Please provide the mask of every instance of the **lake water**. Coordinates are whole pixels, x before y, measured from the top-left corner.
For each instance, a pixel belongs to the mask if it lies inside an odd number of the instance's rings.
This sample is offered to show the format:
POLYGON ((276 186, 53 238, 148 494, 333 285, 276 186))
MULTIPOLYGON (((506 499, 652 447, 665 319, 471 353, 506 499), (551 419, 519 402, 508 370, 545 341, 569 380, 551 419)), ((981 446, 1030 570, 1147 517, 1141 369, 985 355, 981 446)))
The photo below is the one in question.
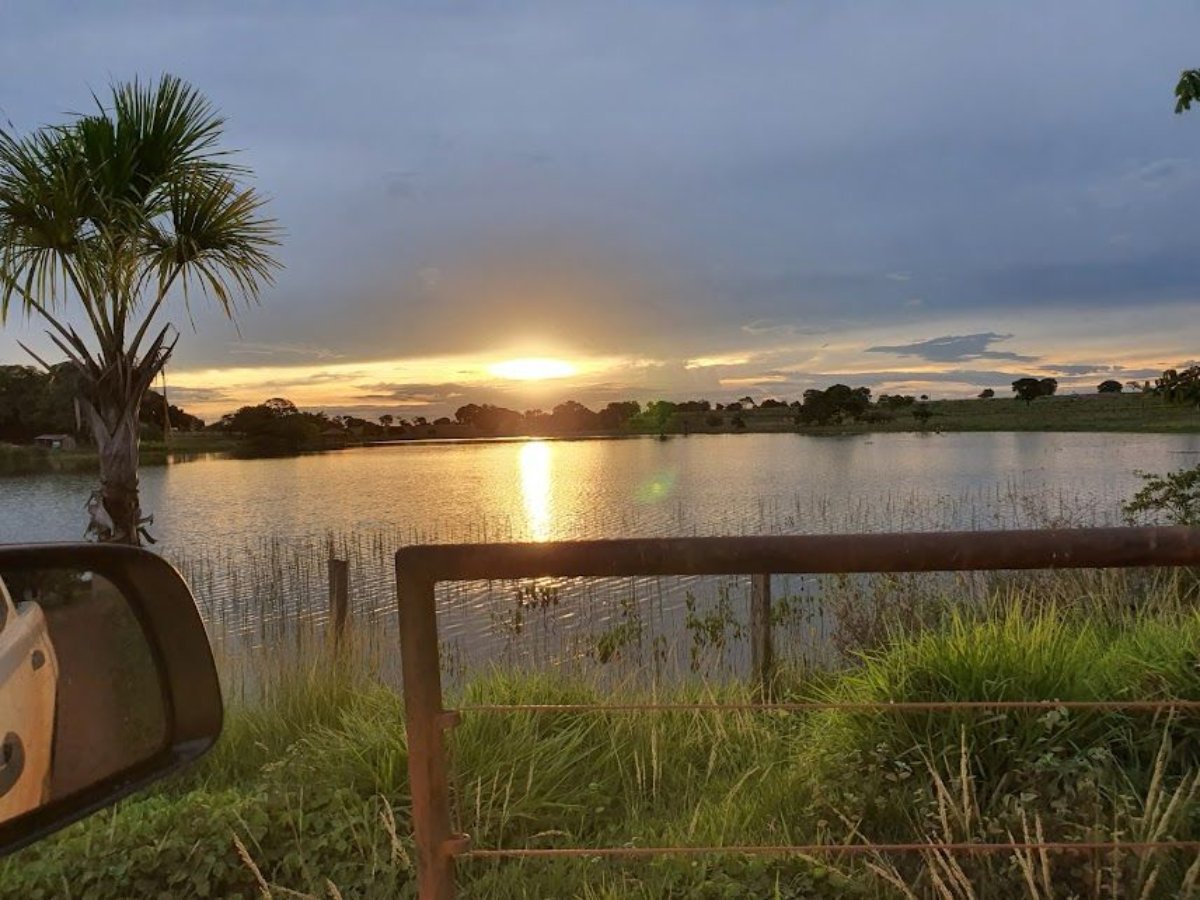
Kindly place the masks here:
MULTIPOLYGON (((1200 435, 961 433, 813 437, 788 434, 698 435, 668 439, 408 443, 281 459, 203 459, 142 470, 143 508, 154 514, 159 548, 190 577, 213 631, 270 640, 279 621, 322 621, 325 598, 324 558, 332 551, 351 560, 356 618, 385 623, 395 618, 390 556, 402 542, 544 540, 601 537, 815 532, 1104 524, 1119 521, 1121 503, 1139 486, 1135 470, 1166 471, 1196 464, 1200 435)), ((586 644, 600 630, 653 607, 664 630, 678 625, 689 593, 698 606, 720 604, 722 592, 743 590, 737 579, 723 584, 657 580, 587 588, 590 603, 558 602, 550 612, 515 600, 511 586, 468 586, 446 590, 445 637, 467 656, 578 654, 563 635, 582 635, 586 644), (551 643, 535 648, 534 618, 551 643)), ((72 540, 83 536, 83 501, 93 486, 91 477, 57 474, 0 479, 0 542, 72 540)))

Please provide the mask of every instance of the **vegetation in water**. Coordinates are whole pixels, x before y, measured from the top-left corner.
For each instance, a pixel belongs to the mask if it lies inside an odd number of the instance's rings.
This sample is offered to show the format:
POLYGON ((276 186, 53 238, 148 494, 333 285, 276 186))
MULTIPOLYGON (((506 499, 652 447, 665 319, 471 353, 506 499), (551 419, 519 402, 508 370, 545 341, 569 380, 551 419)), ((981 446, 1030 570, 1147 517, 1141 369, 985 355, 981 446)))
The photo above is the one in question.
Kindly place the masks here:
POLYGON ((1162 474, 1138 472, 1144 483, 1142 488, 1123 507, 1126 516, 1132 524, 1145 519, 1164 519, 1171 524, 1192 526, 1200 524, 1200 465, 1193 468, 1162 474))

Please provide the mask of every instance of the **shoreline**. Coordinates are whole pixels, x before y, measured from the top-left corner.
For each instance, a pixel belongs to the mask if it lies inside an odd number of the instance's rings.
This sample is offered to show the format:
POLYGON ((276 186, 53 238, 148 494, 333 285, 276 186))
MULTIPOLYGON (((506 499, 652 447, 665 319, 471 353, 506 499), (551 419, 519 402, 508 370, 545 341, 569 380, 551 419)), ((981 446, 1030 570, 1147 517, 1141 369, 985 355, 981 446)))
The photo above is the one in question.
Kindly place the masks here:
MULTIPOLYGON (((408 435, 350 435, 343 444, 276 454, 247 453, 248 442, 226 434, 178 433, 169 447, 159 441, 142 444, 141 466, 169 465, 204 458, 244 459, 303 455, 369 447, 420 446, 511 443, 530 441, 673 440, 698 435, 787 434, 811 437, 848 437, 877 434, 1019 433, 1200 435, 1200 410, 1170 403, 1150 394, 1115 395, 1071 395, 1039 399, 1028 406, 1014 399, 936 400, 923 404, 932 414, 924 424, 911 416, 911 410, 872 410, 872 420, 823 425, 797 425, 795 407, 773 407, 734 411, 675 413, 662 429, 612 430, 573 433, 469 434, 462 425, 424 426, 408 435), (742 427, 730 425, 736 416, 742 427)), ((0 444, 0 477, 45 474, 91 474, 99 469, 94 450, 52 451, 30 445, 0 444)))

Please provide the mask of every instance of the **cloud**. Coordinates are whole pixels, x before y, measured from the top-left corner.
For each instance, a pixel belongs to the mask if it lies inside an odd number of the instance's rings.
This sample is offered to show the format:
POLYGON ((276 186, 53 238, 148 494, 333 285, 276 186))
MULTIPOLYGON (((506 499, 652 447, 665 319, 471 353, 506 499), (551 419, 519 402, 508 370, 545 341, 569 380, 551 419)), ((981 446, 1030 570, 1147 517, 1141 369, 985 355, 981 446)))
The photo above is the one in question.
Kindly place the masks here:
POLYGON ((748 334, 756 336, 787 337, 814 336, 827 333, 827 329, 812 327, 803 327, 791 322, 767 319, 757 319, 741 326, 741 330, 748 334))
POLYGON ((1119 374, 1123 369, 1118 366, 1086 363, 1078 364, 1060 364, 1050 363, 1043 366, 1047 370, 1064 375, 1079 376, 1091 374, 1119 374))
POLYGON ((721 387, 748 387, 760 385, 792 384, 792 379, 781 373, 761 373, 763 374, 722 378, 718 380, 721 387))
POLYGON ((171 403, 182 406, 187 404, 228 402, 231 398, 226 389, 205 387, 177 386, 168 384, 167 395, 171 403))
POLYGON ((747 365, 751 360, 753 355, 745 354, 728 354, 715 356, 702 357, 686 360, 684 364, 684 369, 699 369, 715 367, 747 365))
POLYGON ((338 370, 334 371, 319 371, 293 377, 254 382, 247 386, 265 388, 283 388, 292 386, 305 385, 343 384, 362 376, 361 372, 338 370))
POLYGON ((306 343, 241 342, 228 344, 228 352, 235 355, 248 355, 271 358, 281 356, 299 357, 323 361, 331 361, 344 358, 344 354, 339 353, 324 347, 306 343))
POLYGON ((391 383, 377 383, 356 386, 363 392, 355 396, 357 400, 387 401, 394 404, 412 406, 424 406, 448 403, 466 398, 469 393, 473 402, 480 402, 472 398, 491 391, 481 390, 480 386, 467 386, 456 383, 407 383, 403 384, 391 383))
POLYGON ((933 362, 957 362, 983 359, 1004 360, 1029 363, 1037 361, 1037 357, 1028 356, 1006 351, 996 351, 987 349, 993 344, 1009 340, 1013 335, 985 332, 968 335, 948 335, 903 345, 868 347, 866 352, 891 354, 921 358, 933 362))

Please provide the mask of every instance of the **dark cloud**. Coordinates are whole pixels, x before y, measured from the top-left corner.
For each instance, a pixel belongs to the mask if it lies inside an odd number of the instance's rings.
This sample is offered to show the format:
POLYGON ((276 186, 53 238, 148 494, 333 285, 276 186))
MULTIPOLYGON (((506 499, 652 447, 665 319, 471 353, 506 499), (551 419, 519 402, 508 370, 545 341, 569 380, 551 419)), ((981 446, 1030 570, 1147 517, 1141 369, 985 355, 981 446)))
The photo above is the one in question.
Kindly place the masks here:
POLYGON ((319 361, 331 361, 343 358, 344 354, 333 351, 328 348, 306 343, 280 343, 247 341, 228 344, 228 352, 236 356, 245 355, 267 358, 284 357, 309 359, 319 361))
POLYGON ((947 335, 904 345, 868 347, 865 352, 891 354, 921 358, 933 362, 957 362, 983 359, 1006 360, 1017 362, 1035 362, 1038 358, 1007 351, 989 350, 990 345, 1011 339, 1013 335, 985 332, 968 335, 947 335))
POLYGON ((472 388, 453 383, 432 384, 428 383, 411 383, 407 384, 387 383, 358 385, 358 399, 364 400, 387 401, 403 405, 425 405, 442 404, 463 398, 469 393, 477 394, 484 393, 477 388, 472 388))
POLYGON ((207 403, 226 402, 230 401, 230 394, 224 389, 201 387, 179 386, 169 385, 167 393, 170 402, 177 405, 185 405, 189 403, 207 403))
POLYGON ((1046 370, 1065 375, 1078 376, 1093 374, 1122 374, 1125 370, 1120 366, 1096 364, 1060 364, 1050 363, 1043 366, 1046 370))
POLYGON ((784 338, 810 336, 814 336, 828 333, 828 329, 809 326, 804 326, 799 323, 767 319, 757 319, 741 326, 741 330, 747 334, 757 337, 766 336, 773 338, 784 338))

